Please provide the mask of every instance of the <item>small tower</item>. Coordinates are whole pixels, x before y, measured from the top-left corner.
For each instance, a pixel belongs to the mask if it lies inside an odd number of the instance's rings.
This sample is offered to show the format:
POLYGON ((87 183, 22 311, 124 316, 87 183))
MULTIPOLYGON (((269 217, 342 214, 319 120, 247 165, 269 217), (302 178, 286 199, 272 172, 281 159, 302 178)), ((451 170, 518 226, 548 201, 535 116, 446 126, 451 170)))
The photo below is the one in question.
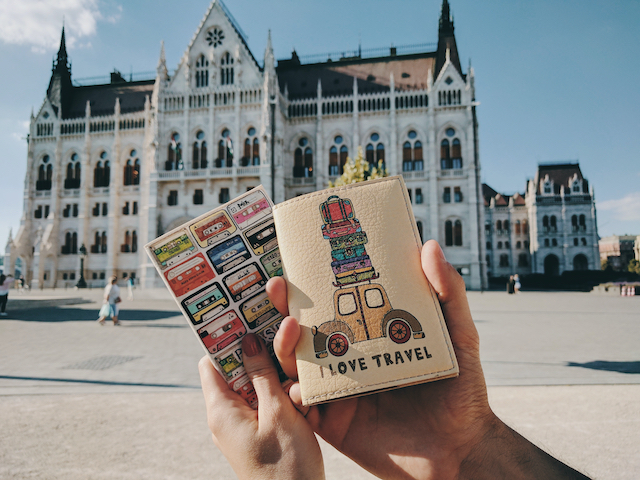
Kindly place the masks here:
POLYGON ((437 78, 441 70, 446 63, 447 57, 460 73, 462 76, 462 72, 454 33, 454 24, 449 5, 448 0, 443 0, 441 14, 439 22, 439 31, 437 52, 435 69, 433 73, 434 79, 437 78))
POLYGON ((71 98, 72 85, 71 78, 71 66, 68 62, 68 58, 66 49, 65 32, 63 26, 61 37, 60 45, 56 60, 54 60, 52 68, 52 74, 49 86, 47 90, 47 95, 51 103, 56 114, 59 118, 63 118, 69 105, 71 98))

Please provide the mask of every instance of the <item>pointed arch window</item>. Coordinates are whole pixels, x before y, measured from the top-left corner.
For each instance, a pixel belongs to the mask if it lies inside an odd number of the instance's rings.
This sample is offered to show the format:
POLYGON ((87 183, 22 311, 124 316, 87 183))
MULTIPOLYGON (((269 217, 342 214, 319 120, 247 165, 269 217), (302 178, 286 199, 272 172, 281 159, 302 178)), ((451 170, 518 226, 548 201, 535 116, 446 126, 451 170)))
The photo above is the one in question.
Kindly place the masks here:
POLYGON ((180 142, 180 136, 177 132, 171 133, 171 135, 168 147, 168 151, 167 160, 165 164, 165 170, 169 171, 174 170, 182 170, 184 167, 182 157, 182 146, 180 142))
POLYGON ((372 133, 370 137, 370 143, 367 144, 366 149, 366 159, 369 165, 369 171, 372 171, 373 168, 379 168, 385 169, 385 151, 384 144, 380 141, 380 137, 378 133, 372 133))
POLYGON ((528 235, 529 231, 528 222, 526 219, 522 221, 522 232, 524 235, 528 235))
POLYGON ((312 150, 309 144, 309 140, 303 136, 298 142, 298 146, 294 152, 294 163, 293 176, 296 178, 311 178, 313 175, 313 157, 312 150))
POLYGON ((550 227, 553 232, 557 231, 557 219, 555 215, 552 215, 550 218, 550 227))
POLYGON ((423 170, 423 160, 422 143, 417 139, 417 134, 413 129, 407 133, 407 139, 403 145, 403 171, 423 170))
POLYGON ((255 127, 250 127, 247 131, 247 137, 244 143, 243 156, 240 161, 241 166, 260 165, 259 148, 259 141, 257 137, 257 133, 255 127))
POLYGON ((584 214, 581 214, 579 217, 579 229, 582 231, 586 231, 586 218, 584 214))
POLYGON ((452 142, 451 155, 451 163, 453 169, 462 169, 462 161, 461 146, 460 142, 458 138, 454 138, 452 142))
POLYGON ((209 77, 208 72, 209 62, 204 55, 200 55, 196 62, 196 73, 195 78, 196 84, 196 88, 203 87, 207 87, 209 84, 209 77))
POLYGON ((452 168, 450 153, 450 145, 449 140, 443 139, 441 142, 440 154, 441 160, 441 169, 448 169, 452 168))
POLYGON ((100 155, 100 160, 96 164, 94 171, 94 187, 108 187, 110 182, 110 164, 108 158, 107 152, 103 151, 100 155))
POLYGON ((38 179, 36 182, 36 190, 40 191, 43 190, 51 190, 52 182, 52 167, 49 155, 44 155, 41 160, 38 170, 38 179))
POLYGON ((343 144, 344 138, 340 135, 334 136, 333 144, 329 151, 329 176, 335 176, 342 175, 348 156, 348 147, 343 144))
POLYGON ((454 244, 456 246, 462 246, 463 244, 462 231, 462 223, 459 219, 454 222, 453 230, 454 244))
POLYGON ((191 165, 193 169, 203 169, 207 168, 208 163, 207 158, 207 145, 204 139, 205 135, 203 131, 198 131, 195 136, 195 139, 193 144, 192 161, 192 165, 191 165))
POLYGON ((232 167, 233 163, 234 150, 233 149, 233 143, 230 137, 230 132, 228 129, 224 129, 221 134, 221 138, 218 143, 218 153, 216 161, 216 167, 219 168, 232 167))
POLYGON ((69 161, 67 165, 66 176, 64 184, 64 189, 76 189, 80 187, 80 183, 81 165, 77 153, 73 153, 70 157, 69 161))
POLYGON ((515 225, 515 234, 519 235, 520 233, 521 235, 521 224, 520 220, 516 220, 515 225))
POLYGON ((225 52, 222 57, 220 70, 221 76, 221 85, 230 85, 234 84, 234 69, 233 65, 234 63, 234 59, 229 52, 225 52))
POLYGON ((133 185, 139 185, 140 177, 139 179, 140 169, 140 165, 136 150, 132 149, 129 154, 129 157, 124 168, 124 186, 133 185))
POLYGON ((453 224, 451 220, 447 220, 445 223, 445 246, 453 246, 453 224))

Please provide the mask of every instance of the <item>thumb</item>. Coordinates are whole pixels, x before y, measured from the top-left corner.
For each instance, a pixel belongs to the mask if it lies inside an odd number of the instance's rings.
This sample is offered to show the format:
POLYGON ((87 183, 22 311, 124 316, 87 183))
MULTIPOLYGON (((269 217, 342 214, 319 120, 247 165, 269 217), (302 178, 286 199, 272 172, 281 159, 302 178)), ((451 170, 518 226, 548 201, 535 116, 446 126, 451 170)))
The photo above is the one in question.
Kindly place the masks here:
POLYGON ((258 400, 259 409, 276 400, 282 400, 284 394, 275 365, 267 350, 266 346, 261 338, 254 334, 247 334, 242 341, 243 363, 248 376, 254 387, 258 400))

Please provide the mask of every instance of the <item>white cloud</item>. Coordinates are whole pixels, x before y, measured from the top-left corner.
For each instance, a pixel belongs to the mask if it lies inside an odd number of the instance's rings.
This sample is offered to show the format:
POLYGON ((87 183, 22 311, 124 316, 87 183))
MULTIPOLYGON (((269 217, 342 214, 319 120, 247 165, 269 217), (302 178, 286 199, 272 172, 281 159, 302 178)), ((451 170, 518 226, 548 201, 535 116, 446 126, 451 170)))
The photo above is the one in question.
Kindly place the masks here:
POLYGON ((115 12, 105 16, 103 10, 110 7, 100 0, 0 0, 0 41, 10 44, 25 45, 31 46, 32 51, 42 53, 56 49, 59 45, 61 29, 64 17, 66 41, 68 49, 78 45, 78 40, 96 35, 98 21, 106 21, 114 24, 120 17, 122 10, 121 5, 115 5, 115 12))
POLYGON ((632 192, 619 199, 615 199, 598 202, 597 206, 599 211, 610 211, 613 217, 618 220, 625 221, 635 221, 640 220, 640 192, 632 192))

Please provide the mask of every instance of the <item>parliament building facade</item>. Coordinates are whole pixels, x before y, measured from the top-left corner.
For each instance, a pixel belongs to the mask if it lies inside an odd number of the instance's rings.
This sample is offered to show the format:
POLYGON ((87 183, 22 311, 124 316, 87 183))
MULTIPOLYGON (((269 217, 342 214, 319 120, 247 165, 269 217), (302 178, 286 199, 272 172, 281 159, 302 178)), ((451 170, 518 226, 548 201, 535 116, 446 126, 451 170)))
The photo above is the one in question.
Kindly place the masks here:
POLYGON ((44 102, 31 119, 24 193, 24 208, 20 228, 7 244, 6 271, 18 269, 33 288, 72 286, 80 276, 80 255, 87 284, 101 286, 109 276, 132 277, 143 287, 160 286, 160 280, 141 246, 157 236, 261 183, 277 202, 322 189, 339 176, 348 157, 356 156, 359 146, 372 166, 382 162, 390 175, 403 175, 411 196, 414 213, 423 239, 436 238, 471 290, 485 287, 487 278, 484 202, 481 184, 473 69, 463 72, 456 45, 453 22, 447 0, 442 5, 437 48, 408 51, 393 47, 377 55, 358 53, 306 63, 294 51, 290 59, 275 61, 270 35, 262 62, 258 62, 248 47, 245 35, 222 2, 213 0, 176 69, 170 76, 162 47, 155 79, 134 81, 112 72, 109 84, 74 86, 63 33, 44 102))

